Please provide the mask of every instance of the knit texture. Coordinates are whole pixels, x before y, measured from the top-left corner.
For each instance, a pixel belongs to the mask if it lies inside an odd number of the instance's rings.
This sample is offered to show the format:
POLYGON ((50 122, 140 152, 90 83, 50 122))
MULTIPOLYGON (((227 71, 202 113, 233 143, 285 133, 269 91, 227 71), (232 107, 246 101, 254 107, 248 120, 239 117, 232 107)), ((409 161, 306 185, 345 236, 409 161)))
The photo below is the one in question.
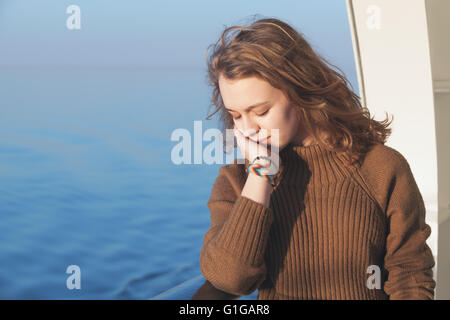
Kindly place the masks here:
POLYGON ((407 160, 396 150, 382 144, 376 144, 366 155, 361 166, 345 164, 343 155, 329 150, 318 144, 307 146, 295 146, 288 144, 280 153, 279 181, 272 191, 269 208, 241 195, 248 174, 245 169, 249 161, 242 164, 235 163, 222 166, 214 183, 207 205, 210 211, 211 224, 203 239, 203 246, 200 253, 200 265, 203 276, 220 290, 240 296, 250 294, 258 289, 258 300, 273 299, 433 299, 435 284, 432 269, 435 263, 431 250, 425 242, 432 230, 425 222, 425 206, 407 160), (368 285, 369 278, 374 279, 374 266, 379 268, 380 289, 371 279, 372 286, 368 285))

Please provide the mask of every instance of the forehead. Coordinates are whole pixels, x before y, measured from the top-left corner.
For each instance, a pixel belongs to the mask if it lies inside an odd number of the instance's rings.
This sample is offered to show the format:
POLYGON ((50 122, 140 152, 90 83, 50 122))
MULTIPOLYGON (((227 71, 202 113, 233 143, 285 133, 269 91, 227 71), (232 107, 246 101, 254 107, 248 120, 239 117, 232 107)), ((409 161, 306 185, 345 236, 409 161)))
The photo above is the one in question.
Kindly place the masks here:
POLYGON ((230 80, 220 75, 219 80, 219 87, 222 99, 225 107, 235 110, 245 110, 248 106, 265 101, 274 101, 278 96, 281 91, 271 86, 268 82, 257 77, 251 77, 234 80, 230 80))

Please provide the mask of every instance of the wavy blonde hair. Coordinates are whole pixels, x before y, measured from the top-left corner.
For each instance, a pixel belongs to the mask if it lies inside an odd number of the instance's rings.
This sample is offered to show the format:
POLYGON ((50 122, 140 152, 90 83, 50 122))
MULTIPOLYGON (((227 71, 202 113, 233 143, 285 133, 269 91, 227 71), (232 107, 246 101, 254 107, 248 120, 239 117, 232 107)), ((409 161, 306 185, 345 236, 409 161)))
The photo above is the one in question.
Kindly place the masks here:
POLYGON ((215 106, 216 110, 205 119, 209 120, 216 112, 220 112, 220 124, 223 131, 233 127, 233 118, 225 109, 220 93, 218 80, 221 73, 226 79, 235 80, 255 76, 268 82, 272 86, 283 91, 292 105, 296 107, 301 122, 307 134, 313 136, 317 142, 326 148, 344 154, 348 164, 361 164, 363 157, 373 144, 380 143, 384 144, 391 133, 389 118, 379 122, 372 118, 368 109, 361 105, 359 96, 347 86, 351 85, 345 77, 330 67, 338 68, 313 51, 311 47, 301 34, 288 24, 274 18, 265 18, 253 22, 249 27, 241 26, 226 27, 219 40, 208 47, 207 52, 212 45, 214 51, 206 57, 208 70, 207 75, 208 83, 213 89, 210 107, 215 106), (327 139, 322 137, 321 132, 326 132, 327 139), (233 37, 233 31, 238 31, 233 37))

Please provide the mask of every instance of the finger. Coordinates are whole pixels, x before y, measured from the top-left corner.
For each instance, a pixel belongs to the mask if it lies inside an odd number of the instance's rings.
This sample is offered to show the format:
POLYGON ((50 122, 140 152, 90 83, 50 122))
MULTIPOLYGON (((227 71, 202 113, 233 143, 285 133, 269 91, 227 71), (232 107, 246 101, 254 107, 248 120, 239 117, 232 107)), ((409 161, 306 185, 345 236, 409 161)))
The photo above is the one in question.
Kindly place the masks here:
POLYGON ((236 129, 234 132, 236 139, 237 144, 241 152, 244 157, 248 157, 246 155, 246 143, 245 138, 242 134, 239 129, 236 129))
POLYGON ((234 131, 234 135, 235 135, 237 141, 239 142, 243 142, 245 138, 242 134, 240 130, 239 129, 235 129, 234 131))
POLYGON ((268 149, 261 144, 259 144, 255 142, 252 140, 248 139, 248 143, 249 147, 248 148, 249 152, 249 156, 251 159, 252 160, 257 156, 268 156, 268 149))
POLYGON ((254 129, 251 128, 243 131, 242 132, 245 137, 250 139, 253 140, 256 135, 257 131, 254 129))

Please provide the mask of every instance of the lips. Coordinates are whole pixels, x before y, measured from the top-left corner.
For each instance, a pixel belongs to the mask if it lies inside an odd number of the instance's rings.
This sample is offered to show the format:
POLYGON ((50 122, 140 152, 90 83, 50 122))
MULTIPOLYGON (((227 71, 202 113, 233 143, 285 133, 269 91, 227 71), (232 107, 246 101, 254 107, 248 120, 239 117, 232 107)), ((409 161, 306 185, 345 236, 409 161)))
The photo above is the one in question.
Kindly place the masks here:
POLYGON ((249 138, 255 142, 262 143, 267 143, 270 139, 272 137, 268 136, 270 137, 266 137, 262 139, 258 140, 256 140, 251 138, 249 138))

